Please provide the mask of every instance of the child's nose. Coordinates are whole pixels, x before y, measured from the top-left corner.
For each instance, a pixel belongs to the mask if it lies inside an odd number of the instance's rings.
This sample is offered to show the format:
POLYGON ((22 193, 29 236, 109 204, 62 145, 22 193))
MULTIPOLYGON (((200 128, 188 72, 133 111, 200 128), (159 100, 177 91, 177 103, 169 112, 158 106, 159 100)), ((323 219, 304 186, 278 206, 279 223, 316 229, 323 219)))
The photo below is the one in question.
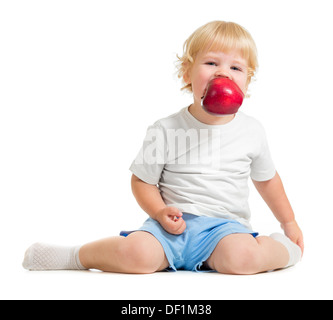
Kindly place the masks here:
POLYGON ((217 70, 215 74, 215 77, 220 77, 227 78, 231 80, 232 80, 230 73, 225 69, 221 68, 222 69, 217 70))

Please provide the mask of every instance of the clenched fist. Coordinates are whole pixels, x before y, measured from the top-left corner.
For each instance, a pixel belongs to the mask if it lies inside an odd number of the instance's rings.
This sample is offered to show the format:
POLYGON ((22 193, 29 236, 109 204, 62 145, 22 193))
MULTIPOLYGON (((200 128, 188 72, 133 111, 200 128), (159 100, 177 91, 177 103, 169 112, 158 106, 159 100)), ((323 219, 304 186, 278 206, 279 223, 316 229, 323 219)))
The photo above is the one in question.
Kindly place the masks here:
POLYGON ((182 234, 185 230, 186 228, 186 224, 182 217, 183 216, 182 212, 178 209, 174 207, 166 207, 164 208, 158 212, 157 217, 156 219, 167 232, 171 234, 178 235, 182 234))

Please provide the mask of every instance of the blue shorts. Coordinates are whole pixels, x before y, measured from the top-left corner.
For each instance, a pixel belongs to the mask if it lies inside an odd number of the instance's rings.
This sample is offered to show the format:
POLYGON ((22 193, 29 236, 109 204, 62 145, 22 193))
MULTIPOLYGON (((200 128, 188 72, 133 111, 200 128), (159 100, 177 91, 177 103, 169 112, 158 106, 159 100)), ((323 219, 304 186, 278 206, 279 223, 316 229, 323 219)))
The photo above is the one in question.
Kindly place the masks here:
MULTIPOLYGON (((183 270, 196 271, 209 271, 201 269, 202 265, 210 256, 221 239, 231 234, 241 233, 246 234, 252 234, 255 238, 258 234, 248 229, 237 221, 211 217, 200 216, 184 213, 182 218, 185 220, 187 227, 183 234, 179 235, 174 235, 167 233, 158 222, 150 218, 143 225, 138 231, 145 231, 150 233, 161 243, 169 263, 169 271, 183 270)), ((122 232, 121 235, 126 236, 131 232, 122 232)))

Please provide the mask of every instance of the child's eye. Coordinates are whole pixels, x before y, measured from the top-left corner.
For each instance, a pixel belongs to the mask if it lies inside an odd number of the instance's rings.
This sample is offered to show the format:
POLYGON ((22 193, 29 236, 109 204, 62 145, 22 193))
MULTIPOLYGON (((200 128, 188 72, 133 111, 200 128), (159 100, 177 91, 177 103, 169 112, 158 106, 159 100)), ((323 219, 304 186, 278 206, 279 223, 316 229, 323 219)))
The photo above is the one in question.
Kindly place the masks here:
POLYGON ((206 65, 215 66, 216 66, 218 65, 214 62, 206 62, 206 65))
POLYGON ((242 69, 238 67, 233 66, 233 67, 230 68, 233 70, 238 71, 242 71, 242 69))

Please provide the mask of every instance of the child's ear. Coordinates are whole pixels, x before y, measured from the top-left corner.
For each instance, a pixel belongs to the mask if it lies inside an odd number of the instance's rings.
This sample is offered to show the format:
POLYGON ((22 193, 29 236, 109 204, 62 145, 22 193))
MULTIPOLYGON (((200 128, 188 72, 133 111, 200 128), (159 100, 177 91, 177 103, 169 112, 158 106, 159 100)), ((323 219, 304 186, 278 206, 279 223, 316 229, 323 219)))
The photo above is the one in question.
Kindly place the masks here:
POLYGON ((188 85, 191 84, 191 69, 189 65, 187 64, 189 63, 184 63, 184 67, 185 73, 184 71, 183 78, 184 82, 188 85))

